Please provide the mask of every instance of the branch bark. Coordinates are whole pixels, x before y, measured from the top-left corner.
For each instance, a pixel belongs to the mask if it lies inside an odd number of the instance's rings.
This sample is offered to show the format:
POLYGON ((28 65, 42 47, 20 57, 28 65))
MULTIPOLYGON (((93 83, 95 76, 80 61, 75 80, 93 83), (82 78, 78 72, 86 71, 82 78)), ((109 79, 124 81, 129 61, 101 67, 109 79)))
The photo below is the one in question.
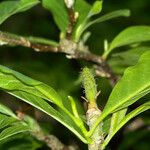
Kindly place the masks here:
POLYGON ((22 46, 26 47, 31 48, 38 52, 46 52, 65 53, 69 59, 80 59, 92 62, 95 66, 96 70, 96 74, 99 76, 107 77, 109 80, 112 86, 114 86, 118 79, 118 77, 114 74, 112 70, 107 63, 103 58, 97 55, 91 53, 88 49, 88 47, 82 44, 82 46, 81 47, 81 43, 76 43, 70 40, 66 39, 65 39, 61 41, 59 46, 54 46, 47 44, 43 44, 31 41, 27 38, 20 36, 15 35, 0 31, 0 45, 7 45, 22 46))
POLYGON ((36 138, 38 140, 44 142, 47 146, 48 147, 52 150, 77 150, 77 146, 75 145, 66 145, 61 142, 55 135, 49 134, 45 134, 43 130, 40 126, 36 120, 22 112, 18 110, 16 112, 19 119, 23 122, 28 124, 28 127, 29 125, 31 129, 30 134, 36 138))
MULTIPOLYGON (((91 137, 92 141, 89 145, 88 143, 88 150, 101 150, 101 145, 104 139, 102 132, 102 124, 99 124, 99 125, 96 129, 91 137)), ((95 104, 94 108, 92 105, 92 107, 88 106, 88 109, 86 113, 87 123, 89 127, 89 129, 91 129, 95 123, 95 122, 97 119, 101 114, 101 112, 95 104)))
POLYGON ((52 150, 76 150, 76 148, 75 147, 71 145, 67 146, 60 141, 57 137, 51 134, 47 135, 46 135, 41 131, 37 131, 39 132, 33 132, 31 133, 34 137, 40 141, 44 141, 42 142, 46 143, 47 146, 52 150))

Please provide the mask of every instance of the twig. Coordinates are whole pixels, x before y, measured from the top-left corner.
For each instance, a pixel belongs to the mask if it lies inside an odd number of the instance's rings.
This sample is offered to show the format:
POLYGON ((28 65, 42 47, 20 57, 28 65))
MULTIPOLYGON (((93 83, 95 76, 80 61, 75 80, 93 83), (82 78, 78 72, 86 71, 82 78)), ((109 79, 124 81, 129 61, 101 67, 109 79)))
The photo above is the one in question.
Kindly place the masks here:
POLYGON ((31 48, 38 52, 59 52, 67 54, 67 57, 71 59, 80 59, 84 60, 89 61, 95 64, 96 66, 95 65, 97 75, 106 77, 109 79, 112 86, 117 82, 118 78, 113 72, 107 63, 101 57, 94 54, 93 54, 89 51, 87 46, 82 45, 82 47, 81 49, 81 44, 73 42, 74 41, 64 39, 64 40, 61 41, 59 46, 52 46, 48 44, 43 44, 34 42, 24 37, 20 36, 18 36, 4 32, 0 31, 0 45, 7 45, 22 46, 26 47, 31 48))
POLYGON ((33 132, 31 133, 34 137, 40 141, 44 141, 42 142, 46 143, 46 145, 50 148, 52 149, 50 150, 76 150, 76 148, 75 147, 71 145, 67 146, 62 143, 57 137, 51 134, 47 135, 46 135, 41 131, 37 131, 39 132, 33 132))
POLYGON ((75 53, 73 58, 77 59, 81 59, 89 61, 95 63, 93 64, 97 64, 95 66, 96 70, 96 74, 100 76, 103 76, 108 78, 112 86, 114 86, 118 80, 118 78, 113 72, 109 66, 101 57, 91 53, 88 53, 76 51, 76 53, 75 53))
POLYGON ((141 118, 137 118, 135 119, 130 123, 126 126, 124 132, 127 133, 132 132, 139 129, 140 128, 145 125, 144 120, 141 118))
POLYGON ((76 22, 75 13, 73 9, 74 8, 68 8, 69 21, 69 25, 68 25, 66 38, 70 40, 72 38, 72 34, 74 26, 76 22))
POLYGON ((74 145, 68 145, 68 146, 64 144, 55 136, 51 134, 46 134, 44 133, 42 128, 41 128, 36 120, 22 112, 18 110, 16 112, 18 117, 20 120, 21 121, 25 123, 27 123, 27 124, 31 129, 30 134, 40 141, 44 142, 51 150, 77 150, 77 147, 74 145))
POLYGON ((75 23, 76 23, 76 19, 77 19, 75 14, 73 6, 74 6, 74 2, 76 1, 73 0, 64 0, 66 5, 67 10, 68 12, 69 22, 67 30, 66 39, 71 40, 74 27, 75 23))
MULTIPOLYGON (((101 150, 101 145, 104 139, 104 138, 101 132, 102 130, 102 124, 99 124, 99 125, 96 129, 92 136, 91 135, 92 143, 88 144, 88 149, 91 150, 101 150)), ((91 129, 95 123, 95 122, 97 119, 101 114, 101 112, 96 105, 91 107, 89 106, 91 105, 88 105, 88 109, 86 113, 87 123, 89 127, 89 129, 91 129)))
POLYGON ((58 51, 58 47, 56 47, 44 44, 36 43, 33 42, 24 37, 15 35, 13 34, 8 33, 0 31, 0 45, 11 45, 18 46, 22 46, 34 49, 36 51, 45 52, 49 51, 56 52, 58 51))

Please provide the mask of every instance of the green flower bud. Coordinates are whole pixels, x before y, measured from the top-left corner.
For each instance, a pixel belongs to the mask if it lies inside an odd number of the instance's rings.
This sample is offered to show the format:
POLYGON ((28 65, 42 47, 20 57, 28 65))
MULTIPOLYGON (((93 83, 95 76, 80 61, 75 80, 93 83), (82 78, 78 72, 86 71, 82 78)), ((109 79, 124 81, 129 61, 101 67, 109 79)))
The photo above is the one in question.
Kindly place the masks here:
POLYGON ((97 92, 97 88, 94 77, 90 70, 86 67, 85 67, 82 72, 82 78, 83 84, 85 91, 86 99, 87 99, 89 103, 95 103, 96 99, 97 92))

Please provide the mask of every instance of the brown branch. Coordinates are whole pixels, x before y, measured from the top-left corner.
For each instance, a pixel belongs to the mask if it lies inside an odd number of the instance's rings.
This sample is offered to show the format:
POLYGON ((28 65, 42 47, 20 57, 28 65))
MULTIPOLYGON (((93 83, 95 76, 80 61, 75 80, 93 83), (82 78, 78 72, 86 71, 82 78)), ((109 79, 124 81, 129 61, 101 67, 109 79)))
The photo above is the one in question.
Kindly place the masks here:
POLYGON ((56 47, 44 44, 36 43, 30 41, 26 38, 21 36, 16 36, 18 35, 10 34, 5 32, 1 32, 0 30, 0 45, 8 45, 6 44, 11 45, 18 46, 22 46, 34 49, 36 51, 40 51, 45 52, 49 51, 56 52, 58 51, 58 48, 56 47))
POLYGON ((66 39, 71 40, 72 39, 72 35, 74 27, 75 24, 77 19, 76 14, 74 10, 74 6, 75 0, 64 0, 68 14, 68 18, 69 22, 68 20, 69 23, 67 29, 66 35, 66 39))
POLYGON ((76 51, 75 55, 74 53, 74 58, 79 59, 87 60, 88 61, 92 62, 96 64, 95 69, 96 67, 96 74, 100 76, 103 76, 108 78, 112 86, 114 86, 118 80, 118 78, 113 72, 110 67, 101 57, 91 53, 88 53, 76 51))
POLYGON ((31 129, 30 134, 36 138, 38 140, 44 142, 47 146, 48 147, 52 150, 76 150, 78 149, 76 145, 68 145, 68 146, 64 144, 55 136, 51 134, 46 134, 44 133, 42 128, 41 128, 36 120, 22 112, 22 111, 17 110, 17 112, 16 110, 17 116, 20 120, 21 121, 25 123, 27 123, 27 125, 31 127, 31 129), (32 122, 31 124, 29 123, 32 122))
POLYGON ((61 41, 59 46, 57 47, 46 44, 36 43, 27 39, 27 38, 20 36, 18 36, 0 31, 0 45, 7 45, 22 46, 26 47, 31 48, 38 52, 59 52, 64 53, 71 59, 80 59, 84 60, 89 61, 95 64, 96 71, 97 75, 106 77, 109 79, 112 86, 117 82, 118 78, 113 72, 112 70, 106 62, 106 61, 101 58, 101 57, 91 53, 88 49, 88 47, 84 45, 83 44, 81 48, 81 43, 76 43, 70 40, 65 39, 61 41))
POLYGON ((46 143, 46 145, 50 148, 52 149, 50 150, 76 150, 76 147, 75 147, 71 145, 67 146, 62 143, 57 137, 51 134, 47 135, 46 135, 41 131, 36 131, 38 132, 33 132, 31 133, 34 137, 40 141, 44 141, 42 142, 46 143))
POLYGON ((76 19, 74 10, 72 7, 67 9, 68 11, 69 21, 69 25, 68 25, 66 38, 69 40, 71 40, 72 36, 73 29, 76 22, 76 19))

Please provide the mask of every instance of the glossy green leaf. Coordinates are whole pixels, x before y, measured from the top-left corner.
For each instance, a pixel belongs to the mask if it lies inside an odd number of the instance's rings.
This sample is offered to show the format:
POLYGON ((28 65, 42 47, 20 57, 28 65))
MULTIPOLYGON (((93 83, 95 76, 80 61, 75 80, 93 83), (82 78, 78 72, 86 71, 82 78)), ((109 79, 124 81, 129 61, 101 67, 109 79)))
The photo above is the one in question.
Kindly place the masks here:
POLYGON ((96 19, 89 21, 82 30, 83 30, 82 33, 84 31, 91 26, 95 24, 103 22, 114 18, 121 17, 126 17, 130 16, 130 11, 126 9, 122 9, 124 10, 120 10, 114 11, 110 13, 104 15, 96 19))
POLYGON ((89 19, 94 15, 95 15, 101 12, 102 8, 102 1, 95 1, 93 5, 94 6, 92 6, 85 1, 83 0, 77 0, 75 4, 75 11, 79 13, 79 16, 77 20, 77 23, 74 30, 73 37, 76 42, 80 39, 81 36, 84 31, 84 26, 85 28, 86 24, 88 24, 89 19))
POLYGON ((81 130, 83 129, 84 132, 87 132, 85 128, 83 125, 78 128, 78 124, 81 125, 80 122, 77 122, 78 118, 77 120, 64 106, 62 102, 61 98, 54 89, 43 83, 32 79, 8 68, 3 66, 0 66, 0 88, 9 93, 19 98, 33 106, 41 110, 49 115, 55 119, 60 122, 67 127, 81 139, 83 140, 81 141, 87 142, 84 138, 81 130), (68 119, 66 120, 64 116, 62 115, 47 103, 45 100, 51 101, 52 102, 58 106, 68 115, 68 119))
POLYGON ((28 126, 21 123, 16 123, 15 125, 8 127, 3 130, 2 131, 0 134, 0 141, 5 139, 16 134, 28 131, 30 131, 30 128, 28 126))
POLYGON ((75 41, 78 41, 80 37, 82 34, 81 29, 82 31, 82 29, 85 25, 88 19, 88 15, 91 9, 91 5, 89 4, 84 0, 76 0, 75 3, 75 10, 78 14, 80 16, 78 16, 76 24, 74 30, 73 35, 73 39, 74 37, 75 41))
POLYGON ((70 99, 71 108, 73 113, 76 118, 80 118, 79 115, 77 108, 76 103, 73 97, 72 96, 68 96, 69 101, 70 99))
POLYGON ((57 42, 52 40, 39 37, 36 37, 31 36, 27 37, 24 38, 26 38, 30 41, 36 43, 45 44, 55 46, 59 46, 59 42, 58 44, 57 42))
POLYGON ((0 88, 8 92, 15 91, 25 92, 41 98, 51 102, 57 105, 63 111, 68 115, 69 115, 70 119, 74 121, 76 125, 80 127, 84 134, 86 134, 87 131, 83 124, 81 118, 80 120, 73 116, 74 115, 70 112, 69 111, 67 107, 65 107, 60 96, 54 89, 47 85, 39 81, 34 80, 17 72, 10 69, 6 67, 0 65, 0 88))
POLYGON ((39 2, 39 0, 21 0, 17 1, 4 1, 0 3, 0 24, 2 24, 6 19, 15 14, 21 12, 25 11, 38 4, 39 2))
POLYGON ((123 108, 127 107, 145 95, 150 92, 150 58, 150 51, 146 52, 141 56, 141 57, 139 61, 136 65, 125 70, 125 72, 122 78, 116 85, 111 93, 104 109, 103 112, 109 112, 111 113, 123 108))
POLYGON ((125 119, 122 119, 122 120, 111 134, 112 135, 110 135, 107 137, 102 145, 102 150, 103 150, 112 138, 118 131, 119 129, 123 127, 126 123, 134 117, 147 110, 150 109, 150 102, 148 102, 140 106, 134 110, 132 111, 123 118, 125 119))
POLYGON ((14 135, 14 136, 1 141, 0 144, 0 149, 3 150, 35 150, 40 149, 43 145, 44 144, 40 142, 35 139, 34 137, 27 133, 22 133, 20 134, 14 135))
POLYGON ((8 68, 1 65, 0 66, 0 88, 7 90, 18 90, 30 93, 30 94, 34 94, 34 95, 42 98, 52 102, 61 107, 63 107, 61 98, 54 89, 47 85, 39 81, 33 80, 33 79, 21 74, 21 73, 14 71, 8 68))
POLYGON ((137 46, 139 47, 132 48, 128 50, 121 52, 112 54, 110 58, 109 58, 107 62, 108 62, 108 63, 116 74, 123 74, 124 70, 128 67, 132 65, 135 65, 138 61, 138 60, 143 53, 150 50, 150 47, 146 46, 148 47, 144 46, 137 46))
POLYGON ((98 0, 96 1, 95 1, 88 15, 88 17, 91 17, 92 16, 100 13, 102 9, 102 4, 103 2, 98 0))
MULTIPOLYGON (((32 95, 33 94, 28 94, 24 92, 13 91, 8 94, 10 94, 17 97, 18 98, 26 102, 35 107, 44 112, 55 119, 63 124, 67 127, 71 128, 72 133, 73 132, 77 132, 74 130, 81 132, 80 129, 76 128, 76 125, 71 121, 73 120, 68 120, 69 118, 65 119, 67 118, 61 114, 61 113, 56 110, 43 100, 39 98, 32 95), (74 125, 75 127, 75 128, 73 127, 74 125)), ((0 115, 0 129, 16 125, 17 122, 19 122, 19 120, 15 115, 15 118, 14 119, 12 115, 11 117, 1 114, 0 115)), ((34 119, 27 115, 25 115, 23 119, 20 123, 22 125, 21 123, 25 123, 31 131, 32 132, 36 132, 38 129, 38 132, 40 127, 34 119)), ((4 108, 9 110, 9 108, 5 106, 6 107, 4 108)), ((79 137, 81 136, 80 134, 79 137)), ((83 139, 84 141, 84 138, 83 139)))
POLYGON ((79 13, 79 16, 77 22, 78 24, 82 24, 80 23, 82 22, 86 19, 84 18, 87 18, 87 16, 91 8, 91 5, 84 0, 76 0, 75 3, 75 11, 79 13))
POLYGON ((30 131, 31 129, 26 123, 22 121, 22 123, 19 119, 9 108, 1 104, 0 105, 0 131, 1 129, 0 136, 0 141, 5 139, 16 134, 27 131, 30 131))
POLYGON ((2 114, 0 114, 0 129, 2 129, 8 126, 13 124, 14 123, 18 121, 18 120, 12 117, 7 116, 2 114))
POLYGON ((11 45, 10 43, 7 43, 5 38, 3 38, 3 36, 7 36, 8 40, 11 39, 9 40, 14 39, 20 40, 18 39, 23 38, 24 38, 24 39, 29 41, 30 42, 44 44, 54 46, 60 46, 58 45, 60 44, 55 41, 48 39, 39 37, 35 37, 31 36, 27 37, 14 34, 6 32, 0 31, 0 45, 8 45, 6 44, 11 45))
MULTIPOLYGON (((45 113, 53 118, 62 124, 70 130, 85 143, 87 143, 87 141, 81 131, 74 123, 71 119, 69 120, 68 120, 58 111, 51 106, 45 101, 39 97, 35 96, 31 94, 26 93, 21 91, 12 91, 8 93, 20 99, 29 104, 45 113)), ((69 119, 69 117, 67 118, 69 119)))
POLYGON ((125 116, 127 111, 127 108, 125 108, 123 109, 118 111, 112 114, 110 127, 108 135, 109 137, 115 129, 116 129, 118 125, 122 120, 125 116))
POLYGON ((117 35, 113 41, 111 42, 110 47, 109 49, 111 50, 117 47, 118 47, 131 44, 136 43, 148 41, 150 41, 150 27, 148 26, 132 26, 134 27, 130 27, 126 29, 117 35))
MULTIPOLYGON (((13 117, 13 118, 17 118, 17 116, 13 113, 11 109, 10 109, 4 105, 0 103, 0 113, 13 117)), ((1 119, 0 118, 0 120, 1 120, 1 119)))
POLYGON ((73 37, 76 42, 80 39, 81 36, 84 31, 85 30, 83 30, 86 25, 91 17, 94 15, 95 15, 101 12, 102 8, 102 1, 94 1, 96 2, 92 5, 94 6, 92 6, 89 4, 84 0, 76 0, 75 7, 75 11, 79 13, 79 17, 78 17, 76 25, 73 33, 73 37))
POLYGON ((104 136, 104 137, 109 133, 110 129, 111 120, 111 116, 110 115, 106 117, 103 121, 102 131, 104 136))
MULTIPOLYGON (((10 76, 14 77, 21 82, 22 82, 29 86, 32 85, 30 86, 34 85, 33 86, 41 84, 40 83, 40 82, 33 79, 24 75, 23 75, 20 73, 11 69, 10 69, 7 67, 0 65, 0 69, 1 75, 6 74, 6 75, 10 75, 10 76)), ((4 84, 6 84, 5 82, 4 84)))
POLYGON ((141 57, 139 61, 136 65, 125 70, 125 72, 123 76, 118 83, 117 83, 112 91, 101 115, 97 120, 94 127, 93 128, 90 132, 89 134, 93 134, 92 133, 100 122, 108 115, 117 111, 125 108, 132 104, 142 97, 150 92, 150 58, 150 51, 146 52, 141 56, 141 57))
POLYGON ((13 114, 9 108, 3 105, 1 105, 0 118, 0 131, 1 129, 0 136, 0 141, 5 139, 16 134, 27 131, 30 131, 31 128, 29 126, 28 127, 26 123, 22 122, 21 123, 17 116, 14 115, 16 114, 13 114), (2 113, 4 114, 1 114, 2 113))
POLYGON ((65 0, 42 0, 43 7, 44 7, 49 10, 52 14, 57 25, 61 31, 65 33, 69 22, 68 20, 68 16, 66 7, 64 1, 65 0))
POLYGON ((104 55, 104 57, 108 57, 106 56, 114 49, 121 46, 130 45, 135 43, 139 43, 143 42, 150 41, 150 27, 148 26, 132 26, 134 27, 130 27, 124 30, 115 37, 113 41, 112 41, 108 50, 104 55))
POLYGON ((127 111, 127 108, 120 110, 112 114, 112 116, 110 115, 106 117, 103 121, 103 134, 106 135, 108 134, 108 136, 113 132, 121 121, 125 116, 127 111))

